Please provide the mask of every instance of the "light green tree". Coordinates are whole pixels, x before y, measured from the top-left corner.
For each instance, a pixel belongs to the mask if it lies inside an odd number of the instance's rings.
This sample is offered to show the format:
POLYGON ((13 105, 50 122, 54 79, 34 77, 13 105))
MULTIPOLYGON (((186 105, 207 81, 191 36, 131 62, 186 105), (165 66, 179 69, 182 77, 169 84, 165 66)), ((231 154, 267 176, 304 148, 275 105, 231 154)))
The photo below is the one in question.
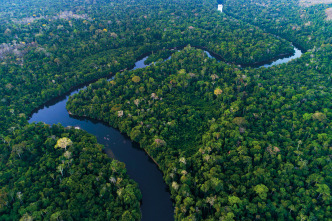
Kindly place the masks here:
POLYGON ((254 187, 254 191, 258 194, 261 199, 265 200, 267 197, 267 193, 269 189, 263 184, 260 184, 254 187))
POLYGON ((316 192, 320 193, 319 194, 317 198, 318 199, 322 194, 323 196, 324 197, 329 197, 330 195, 330 188, 325 184, 317 184, 315 185, 319 188, 316 189, 316 192))
POLYGON ((33 221, 32 215, 31 217, 29 214, 25 213, 20 219, 20 221, 33 221))
POLYGON ((58 138, 57 145, 56 143, 55 148, 60 148, 58 147, 65 149, 65 151, 67 147, 71 145, 72 145, 73 142, 68 138, 64 137, 59 139, 58 138))

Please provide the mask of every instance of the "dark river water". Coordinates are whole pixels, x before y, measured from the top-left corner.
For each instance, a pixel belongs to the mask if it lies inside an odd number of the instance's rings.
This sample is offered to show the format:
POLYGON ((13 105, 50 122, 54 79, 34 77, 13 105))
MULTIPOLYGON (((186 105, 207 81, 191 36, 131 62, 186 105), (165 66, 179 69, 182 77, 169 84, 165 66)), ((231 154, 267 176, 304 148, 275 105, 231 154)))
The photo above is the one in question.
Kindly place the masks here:
MULTIPOLYGON (((302 53, 302 51, 298 48, 293 45, 294 51, 295 51, 293 55, 287 56, 281 57, 283 58, 273 59, 268 61, 262 62, 259 63, 261 64, 248 65, 244 65, 244 67, 250 67, 257 68, 264 67, 266 68, 271 67, 273 66, 282 64, 287 63, 292 60, 297 58, 301 57, 302 53)), ((219 61, 223 61, 220 59, 215 57, 210 53, 207 51, 205 51, 205 52, 209 58, 214 58, 218 60, 219 61)))
MULTIPOLYGON (((157 166, 142 149, 140 149, 138 144, 131 142, 129 138, 115 129, 101 122, 85 118, 75 117, 69 115, 66 109, 66 104, 68 100, 69 96, 73 95, 86 88, 86 85, 48 103, 31 115, 29 123, 38 122, 43 122, 50 125, 60 123, 64 126, 71 126, 78 127, 96 136, 99 143, 105 145, 105 152, 111 157, 113 152, 116 159, 126 164, 127 171, 130 177, 138 183, 143 196, 141 208, 142 216, 143 221, 166 221, 174 220, 174 208, 166 184, 164 183, 162 173, 157 166)), ((296 52, 292 57, 280 59, 261 66, 268 67, 278 64, 285 63, 293 59, 301 56, 301 51, 295 48, 296 52)), ((146 57, 135 63, 134 69, 147 67, 143 64, 147 57, 146 57)), ((212 57, 210 53, 206 52, 209 57, 212 57)))
MULTIPOLYGON (((138 183, 143 196, 141 208, 142 216, 142 220, 146 221, 169 220, 174 220, 174 210, 170 196, 165 183, 164 183, 162 173, 157 166, 142 149, 140 149, 138 144, 133 142, 126 136, 115 129, 103 123, 89 119, 74 117, 70 116, 66 109, 66 104, 70 95, 73 95, 86 88, 86 86, 84 86, 59 99, 50 102, 33 114, 28 123, 37 122, 44 122, 47 124, 55 124, 60 123, 64 126, 71 126, 78 127, 96 136, 99 143, 105 145, 105 152, 110 156, 114 153, 116 159, 126 164, 127 171, 130 177, 138 183)), ((135 63, 135 68, 145 68, 144 61, 147 57, 146 57, 135 63)))

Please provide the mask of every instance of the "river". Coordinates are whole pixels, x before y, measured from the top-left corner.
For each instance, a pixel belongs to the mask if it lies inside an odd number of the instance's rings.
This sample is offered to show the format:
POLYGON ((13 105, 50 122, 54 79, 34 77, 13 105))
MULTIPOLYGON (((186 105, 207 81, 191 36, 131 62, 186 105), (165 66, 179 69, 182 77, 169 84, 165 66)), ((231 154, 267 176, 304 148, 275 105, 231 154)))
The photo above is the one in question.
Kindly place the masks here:
MULTIPOLYGON (((295 52, 293 55, 288 56, 284 56, 280 58, 278 58, 263 62, 260 62, 256 64, 252 65, 243 65, 243 67, 256 67, 254 68, 266 67, 266 68, 281 64, 286 63, 294 59, 301 57, 302 53, 302 52, 300 49, 293 45, 295 52)), ((221 12, 223 12, 223 4, 220 4, 224 1, 219 0, 218 3, 217 10, 221 12)), ((213 57, 209 52, 205 51, 211 59, 213 57)), ((220 61, 221 60, 217 58, 217 60, 218 60, 220 61)), ((276 37, 278 37, 277 35, 276 37)))
MULTIPOLYGON (((247 65, 242 65, 242 67, 248 67, 259 68, 264 67, 266 68, 282 64, 290 62, 290 61, 300 57, 302 56, 302 50, 293 45, 294 51, 295 51, 294 54, 286 56, 284 56, 280 58, 272 59, 267 61, 261 62, 257 64, 247 65)), ((223 61, 223 60, 214 56, 209 52, 204 50, 207 55, 209 58, 213 58, 219 61, 223 61)))
MULTIPOLYGON (((29 123, 36 122, 44 122, 49 125, 60 123, 64 126, 71 126, 78 127, 96 136, 99 143, 105 145, 105 152, 112 158, 112 151, 116 159, 126 164, 127 171, 131 179, 135 180, 137 182, 142 193, 142 202, 141 209, 143 221, 170 220, 174 220, 174 208, 166 184, 164 183, 162 173, 157 166, 139 146, 137 143, 133 143, 129 138, 115 129, 101 122, 89 119, 70 116, 66 110, 66 106, 69 96, 73 95, 86 88, 86 85, 60 98, 45 104, 46 105, 34 113, 29 120, 29 123)), ((147 67, 143 64, 147 57, 146 57, 136 62, 134 69, 147 67)))
MULTIPOLYGON (((127 171, 131 179, 137 182, 142 193, 142 202, 141 209, 143 221, 167 221, 174 220, 174 208, 166 185, 163 180, 163 175, 156 165, 142 149, 140 149, 138 144, 131 141, 126 135, 122 134, 117 130, 99 121, 86 118, 76 117, 70 116, 66 110, 66 106, 69 96, 73 95, 86 88, 86 86, 82 86, 81 88, 74 90, 63 96, 47 103, 33 114, 29 120, 29 123, 38 122, 43 122, 50 125, 60 123, 64 126, 71 126, 78 127, 96 136, 99 143, 105 145, 105 152, 111 157, 115 156, 116 159, 126 164, 127 171)), ((300 57, 302 53, 300 50, 294 47, 296 53, 292 56, 271 61, 258 67, 267 67, 288 62, 293 59, 300 57)), ((134 69, 147 67, 143 63, 147 58, 146 56, 135 63, 134 69)), ((210 58, 214 58, 209 52, 205 51, 210 58)))

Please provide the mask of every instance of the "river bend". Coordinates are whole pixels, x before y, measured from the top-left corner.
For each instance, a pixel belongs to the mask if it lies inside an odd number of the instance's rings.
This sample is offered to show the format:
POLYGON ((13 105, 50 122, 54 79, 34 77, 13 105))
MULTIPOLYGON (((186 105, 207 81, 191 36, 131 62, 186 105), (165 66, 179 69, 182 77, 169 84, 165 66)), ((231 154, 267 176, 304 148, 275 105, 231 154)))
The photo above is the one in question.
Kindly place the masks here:
MULTIPOLYGON (((86 118, 76 117, 70 116, 66 109, 66 104, 68 100, 69 96, 73 95, 86 88, 86 85, 71 92, 66 95, 47 103, 33 114, 29 120, 29 123, 36 122, 43 122, 50 125, 60 123, 64 126, 72 126, 80 128, 96 136, 99 143, 105 145, 105 152, 111 157, 115 156, 116 159, 126 164, 127 171, 131 179, 137 182, 142 193, 142 202, 141 209, 143 221, 167 221, 174 220, 174 208, 166 184, 164 183, 162 173, 148 155, 141 149, 137 143, 133 143, 126 135, 122 134, 117 130, 99 121, 93 120, 86 118)), ((300 57, 302 53, 300 50, 294 47, 296 53, 292 56, 274 60, 258 67, 269 67, 288 62, 293 59, 300 57)), ((147 57, 136 62, 134 69, 147 67, 143 64, 147 57)), ((214 58, 209 52, 205 51, 209 58, 214 58)))

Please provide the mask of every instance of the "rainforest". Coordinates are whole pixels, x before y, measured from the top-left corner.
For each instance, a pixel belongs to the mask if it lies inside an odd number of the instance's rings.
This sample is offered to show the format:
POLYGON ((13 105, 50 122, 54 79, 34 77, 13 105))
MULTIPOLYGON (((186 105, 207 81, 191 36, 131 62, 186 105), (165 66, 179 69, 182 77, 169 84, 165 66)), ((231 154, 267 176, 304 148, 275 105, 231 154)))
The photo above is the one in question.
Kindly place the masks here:
POLYGON ((250 1, 238 0, 121 0, 63 0, 57 1, 35 0, 0 1, 0 220, 224 220, 332 220, 332 40, 331 1, 299 0, 250 1))

